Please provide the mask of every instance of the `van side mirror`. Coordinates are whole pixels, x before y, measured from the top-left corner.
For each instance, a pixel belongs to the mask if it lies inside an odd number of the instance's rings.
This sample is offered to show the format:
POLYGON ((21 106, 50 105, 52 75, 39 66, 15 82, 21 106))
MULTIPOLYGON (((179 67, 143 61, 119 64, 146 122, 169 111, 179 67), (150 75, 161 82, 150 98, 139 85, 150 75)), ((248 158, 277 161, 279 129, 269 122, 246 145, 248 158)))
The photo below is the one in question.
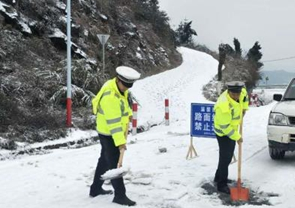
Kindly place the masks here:
POLYGON ((281 101, 282 97, 282 94, 274 94, 273 96, 273 100, 277 101, 281 101))

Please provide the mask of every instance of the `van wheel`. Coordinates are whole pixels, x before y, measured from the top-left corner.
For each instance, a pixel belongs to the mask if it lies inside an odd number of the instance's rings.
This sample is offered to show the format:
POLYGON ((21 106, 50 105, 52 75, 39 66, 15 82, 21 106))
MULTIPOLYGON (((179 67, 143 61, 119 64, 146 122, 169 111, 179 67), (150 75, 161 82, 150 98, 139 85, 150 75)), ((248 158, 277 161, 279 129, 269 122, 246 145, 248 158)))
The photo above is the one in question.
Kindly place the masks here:
POLYGON ((269 151, 270 157, 274 160, 279 160, 283 159, 285 155, 285 151, 284 150, 280 150, 275 148, 269 147, 269 151))

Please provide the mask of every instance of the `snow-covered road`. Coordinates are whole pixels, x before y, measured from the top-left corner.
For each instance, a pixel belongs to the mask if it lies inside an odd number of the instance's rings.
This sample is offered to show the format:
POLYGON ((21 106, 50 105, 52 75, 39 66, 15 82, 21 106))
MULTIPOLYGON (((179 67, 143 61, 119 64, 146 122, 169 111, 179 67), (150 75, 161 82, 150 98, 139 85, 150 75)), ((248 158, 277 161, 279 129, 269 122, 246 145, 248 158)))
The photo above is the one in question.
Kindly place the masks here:
MULTIPOLYGON (((149 131, 129 137, 128 149, 123 163, 131 168, 131 173, 125 177, 127 192, 129 197, 137 202, 137 207, 144 208, 165 208, 226 207, 219 198, 217 194, 207 195, 201 186, 207 182, 211 182, 216 169, 218 157, 218 148, 216 140, 211 138, 194 138, 194 145, 199 156, 191 160, 185 160, 190 138, 189 132, 190 126, 190 102, 208 103, 203 96, 201 89, 215 75, 218 62, 211 57, 203 53, 184 48, 179 48, 183 56, 184 63, 178 68, 138 81, 131 90, 141 104, 138 114, 139 123, 162 123, 164 115, 164 98, 170 98, 170 114, 171 120, 169 126, 159 125, 152 128, 149 131), (163 147, 167 149, 166 154, 158 151, 163 147)), ((0 161, 0 208, 7 208, 80 208, 84 207, 91 208, 113 208, 122 206, 111 203, 113 195, 90 198, 88 195, 98 157, 100 153, 100 144, 78 149, 60 149, 44 155, 25 156, 12 160, 0 161)), ((286 208, 294 207, 295 179, 294 174, 295 154, 286 154, 286 159, 282 161, 272 161, 268 154, 266 134, 266 126, 269 112, 273 104, 258 108, 251 107, 244 120, 244 133, 242 177, 246 187, 256 192, 261 192, 260 196, 275 195, 267 198, 275 207, 286 208)), ((230 166, 230 178, 236 179, 236 163, 230 166)), ((242 207, 257 207, 252 204, 246 204, 242 207)), ((83 132, 77 131, 75 136, 82 136, 83 132)), ((111 189, 110 184, 105 184, 105 189, 111 189)), ((265 204, 258 207, 270 207, 265 204)))

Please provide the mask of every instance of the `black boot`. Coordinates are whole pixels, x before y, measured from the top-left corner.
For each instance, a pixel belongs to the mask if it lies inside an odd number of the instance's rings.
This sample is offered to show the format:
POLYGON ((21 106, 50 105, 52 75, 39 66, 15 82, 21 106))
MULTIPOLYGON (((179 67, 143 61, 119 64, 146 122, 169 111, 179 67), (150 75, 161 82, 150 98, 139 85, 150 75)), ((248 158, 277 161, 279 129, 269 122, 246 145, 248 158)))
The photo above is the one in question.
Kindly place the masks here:
POLYGON ((97 191, 90 190, 90 191, 89 195, 92 197, 95 197, 99 195, 108 195, 113 194, 113 191, 111 190, 105 190, 101 188, 102 189, 100 189, 97 191))
POLYGON ((113 200, 113 202, 121 205, 133 206, 136 205, 136 202, 131 200, 126 196, 122 197, 119 197, 115 196, 113 200))
POLYGON ((230 194, 230 190, 228 186, 220 186, 222 187, 217 187, 217 189, 218 191, 229 195, 230 194))

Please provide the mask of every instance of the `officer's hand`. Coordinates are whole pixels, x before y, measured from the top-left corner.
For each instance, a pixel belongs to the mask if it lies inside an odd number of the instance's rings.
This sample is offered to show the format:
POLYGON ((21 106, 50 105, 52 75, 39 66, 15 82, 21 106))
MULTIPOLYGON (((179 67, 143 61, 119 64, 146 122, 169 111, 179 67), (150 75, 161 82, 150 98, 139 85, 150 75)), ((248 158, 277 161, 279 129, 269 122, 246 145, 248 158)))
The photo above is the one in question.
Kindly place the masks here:
POLYGON ((119 146, 119 149, 120 151, 124 149, 125 150, 127 150, 126 144, 123 144, 119 146))
POLYGON ((243 138, 242 137, 236 142, 239 144, 241 144, 243 142, 243 138))

